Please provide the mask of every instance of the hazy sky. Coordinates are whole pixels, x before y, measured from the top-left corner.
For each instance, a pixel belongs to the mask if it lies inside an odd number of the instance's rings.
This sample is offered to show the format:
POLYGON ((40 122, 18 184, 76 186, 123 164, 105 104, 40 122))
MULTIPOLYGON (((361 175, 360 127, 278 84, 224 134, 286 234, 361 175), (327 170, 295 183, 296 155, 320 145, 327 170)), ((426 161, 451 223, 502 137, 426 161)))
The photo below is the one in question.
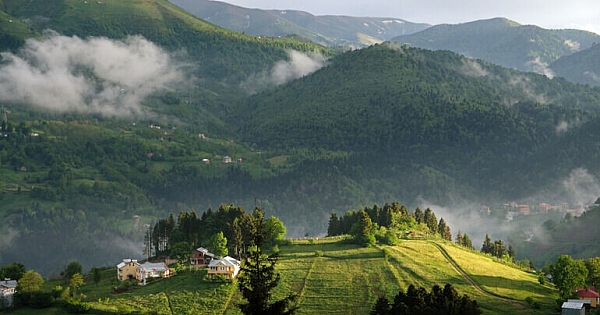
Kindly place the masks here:
POLYGON ((315 15, 339 15, 400 18, 412 22, 419 22, 431 24, 437 24, 448 23, 452 24, 496 17, 504 17, 523 24, 531 24, 546 28, 557 29, 572 28, 589 30, 600 34, 600 0, 450 0, 228 0, 223 2, 250 8, 273 9, 290 9, 306 11, 315 15))

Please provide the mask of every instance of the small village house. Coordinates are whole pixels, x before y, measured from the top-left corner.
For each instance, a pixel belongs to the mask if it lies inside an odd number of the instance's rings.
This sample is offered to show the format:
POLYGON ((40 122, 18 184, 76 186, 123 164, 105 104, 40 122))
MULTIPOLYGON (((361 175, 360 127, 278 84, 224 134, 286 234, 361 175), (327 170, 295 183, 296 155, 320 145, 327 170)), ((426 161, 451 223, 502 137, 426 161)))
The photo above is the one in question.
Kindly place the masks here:
POLYGON ((223 159, 223 163, 229 164, 227 163, 232 163, 232 160, 230 156, 224 156, 223 159))
POLYGON ((236 277, 239 272, 241 268, 241 262, 229 256, 227 256, 221 259, 214 259, 209 263, 208 270, 208 277, 212 279, 215 276, 222 276, 226 279, 230 280, 236 277))
POLYGON ((170 270, 167 265, 163 262, 157 263, 153 263, 147 262, 136 267, 136 278, 141 285, 145 285, 148 278, 168 278, 170 275, 170 270))
POLYGON ((136 261, 138 260, 128 259, 124 259, 122 262, 117 265, 117 279, 121 281, 130 280, 132 280, 136 278, 136 270, 139 265, 140 264, 136 261))
POLYGON ((577 294, 580 300, 587 300, 589 301, 592 308, 596 308, 597 306, 600 302, 600 295, 593 289, 595 288, 582 289, 584 288, 580 288, 577 290, 577 294))
POLYGON ((11 307, 13 304, 13 297, 16 292, 17 282, 16 280, 12 280, 8 278, 5 278, 4 280, 0 282, 0 300, 2 300, 0 303, 0 309, 3 307, 11 307))
POLYGON ((214 257, 214 254, 210 253, 207 248, 200 247, 196 249, 190 254, 190 262, 193 267, 206 267, 214 257))

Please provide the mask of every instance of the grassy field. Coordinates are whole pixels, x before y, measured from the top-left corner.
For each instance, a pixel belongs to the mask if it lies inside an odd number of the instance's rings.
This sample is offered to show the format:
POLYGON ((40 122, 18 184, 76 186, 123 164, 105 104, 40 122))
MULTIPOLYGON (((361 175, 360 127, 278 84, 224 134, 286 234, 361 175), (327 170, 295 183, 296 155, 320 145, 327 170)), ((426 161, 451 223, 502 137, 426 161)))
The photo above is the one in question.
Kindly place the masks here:
MULTIPOLYGON (((273 294, 278 299, 290 293, 298 294, 299 309, 296 314, 368 314, 379 295, 391 298, 410 284, 414 284, 430 290, 433 285, 451 283, 459 292, 477 300, 485 314, 555 314, 557 293, 552 287, 539 285, 535 275, 499 263, 487 256, 468 251, 449 243, 434 241, 408 240, 396 246, 385 246, 374 248, 363 248, 337 241, 323 240, 295 242, 292 246, 280 246, 280 258, 277 268, 281 275, 281 282, 273 294), (541 309, 532 309, 524 302, 528 296, 540 304, 541 309), (468 275, 463 275, 451 261, 468 275), (476 282, 475 287, 466 277, 476 282), (444 257, 443 249, 449 255, 444 257)), ((241 314, 237 308, 241 298, 235 283, 218 283, 205 281, 206 270, 184 271, 169 279, 156 281, 144 287, 136 287, 126 293, 112 294, 115 270, 109 269, 104 272, 102 281, 96 286, 89 278, 81 290, 93 307, 89 314, 125 314, 136 311, 155 311, 159 314, 219 314, 234 315, 241 314)), ((36 314, 61 314, 62 309, 35 310, 36 314)), ((62 282, 48 281, 43 289, 48 290, 62 282)), ((18 310, 10 314, 29 314, 32 310, 18 310)))

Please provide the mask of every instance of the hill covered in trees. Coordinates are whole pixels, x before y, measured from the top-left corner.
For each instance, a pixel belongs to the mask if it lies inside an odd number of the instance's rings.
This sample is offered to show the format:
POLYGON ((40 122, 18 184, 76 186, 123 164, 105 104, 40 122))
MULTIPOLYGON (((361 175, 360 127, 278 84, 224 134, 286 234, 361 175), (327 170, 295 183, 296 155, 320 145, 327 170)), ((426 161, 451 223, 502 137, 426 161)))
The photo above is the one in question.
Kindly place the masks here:
POLYGON ((545 195, 554 202, 586 202, 560 185, 575 169, 582 169, 593 178, 598 176, 597 118, 600 90, 560 80, 511 70, 443 51, 438 52, 387 44, 341 53, 295 38, 259 38, 229 31, 195 18, 166 1, 88 3, 77 1, 28 2, 4 0, 2 8, 7 17, 26 22, 31 32, 41 37, 22 46, 2 47, 19 52, 3 55, 4 66, 45 64, 49 68, 59 60, 28 59, 53 43, 66 44, 62 47, 103 45, 149 52, 135 55, 139 60, 153 52, 159 57, 130 71, 99 71, 99 64, 110 70, 136 63, 126 58, 115 64, 101 63, 121 54, 94 55, 98 63, 88 62, 80 51, 69 58, 83 62, 65 65, 75 86, 84 81, 80 94, 41 84, 27 89, 31 94, 18 94, 27 82, 61 83, 56 77, 20 81, 10 67, 3 68, 2 88, 12 93, 3 93, 0 147, 0 213, 3 219, 0 261, 24 261, 28 266, 52 258, 50 265, 62 265, 75 258, 88 267, 94 264, 109 264, 133 253, 141 255, 145 224, 153 224, 167 213, 217 208, 222 204, 258 205, 287 224, 289 236, 324 235, 331 211, 343 212, 387 200, 398 200, 412 208, 426 201, 461 211, 468 209, 463 202, 485 203, 521 199, 552 189, 557 190, 545 195), (251 86, 278 72, 297 74, 282 80, 251 86), (149 65, 166 67, 147 76, 138 76, 136 70, 155 69, 149 65), (126 115, 115 115, 132 99, 137 100, 126 115), (311 64, 308 71, 295 71, 298 64, 311 64), (39 106, 37 102, 53 100, 51 107, 39 106), (21 248, 37 248, 24 255, 21 248), (153 81, 174 76, 179 80, 153 81), (60 33, 42 33, 46 27, 60 33), (320 59, 309 56, 320 51, 320 59), (178 71, 166 71, 173 64, 178 71))
POLYGON ((560 58, 589 48, 599 40, 600 36, 591 32, 570 29, 560 30, 554 30, 544 29, 534 25, 522 25, 516 22, 503 18, 495 18, 458 24, 447 24, 437 25, 417 33, 399 36, 391 40, 392 41, 417 47, 434 50, 449 50, 473 58, 481 59, 502 66, 520 70, 551 74, 548 69, 548 65, 560 58))

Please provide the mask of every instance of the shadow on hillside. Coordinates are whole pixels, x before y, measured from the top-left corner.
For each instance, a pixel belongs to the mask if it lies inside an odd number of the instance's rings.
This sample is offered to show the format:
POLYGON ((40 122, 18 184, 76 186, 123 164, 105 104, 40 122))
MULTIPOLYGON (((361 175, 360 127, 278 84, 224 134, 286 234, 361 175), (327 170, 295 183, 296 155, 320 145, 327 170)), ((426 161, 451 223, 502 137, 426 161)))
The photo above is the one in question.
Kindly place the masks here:
POLYGON ((556 291, 548 287, 535 282, 524 280, 507 279, 499 276, 470 276, 478 285, 491 294, 505 296, 501 291, 508 290, 521 290, 544 295, 556 294, 556 291))

